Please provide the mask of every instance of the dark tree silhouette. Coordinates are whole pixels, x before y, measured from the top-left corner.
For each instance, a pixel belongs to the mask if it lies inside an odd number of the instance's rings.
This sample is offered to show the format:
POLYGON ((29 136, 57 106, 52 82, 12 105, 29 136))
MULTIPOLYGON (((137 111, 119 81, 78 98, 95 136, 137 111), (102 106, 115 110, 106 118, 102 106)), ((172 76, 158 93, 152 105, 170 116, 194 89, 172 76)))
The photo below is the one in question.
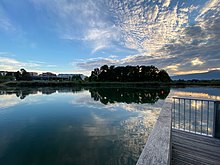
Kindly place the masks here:
POLYGON ((112 66, 108 67, 108 65, 104 65, 99 68, 95 68, 91 73, 91 75, 89 78, 90 81, 101 81, 101 82, 105 81, 109 81, 116 82, 114 81, 121 82, 135 82, 152 81, 169 82, 171 81, 170 77, 166 71, 164 70, 160 70, 156 67, 151 65, 152 66, 125 66, 127 67, 121 66, 117 66, 119 67, 112 66))
POLYGON ((30 73, 29 73, 24 69, 22 67, 22 70, 21 68, 19 72, 18 70, 15 74, 15 77, 17 81, 19 81, 23 80, 28 81, 32 80, 31 75, 30 77, 30 73))
POLYGON ((160 72, 158 74, 159 81, 161 81, 170 82, 171 80, 170 76, 168 74, 165 70, 160 70, 160 72))

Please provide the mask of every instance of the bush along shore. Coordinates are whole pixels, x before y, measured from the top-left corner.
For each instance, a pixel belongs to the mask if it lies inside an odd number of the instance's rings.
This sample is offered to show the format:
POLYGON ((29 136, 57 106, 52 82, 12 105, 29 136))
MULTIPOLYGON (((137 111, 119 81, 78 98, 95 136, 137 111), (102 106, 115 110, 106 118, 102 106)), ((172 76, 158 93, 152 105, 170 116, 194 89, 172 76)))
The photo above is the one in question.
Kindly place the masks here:
POLYGON ((176 87, 198 86, 212 86, 220 87, 220 81, 195 81, 197 82, 191 81, 184 81, 178 82, 180 81, 164 82, 98 82, 80 81, 7 81, 9 82, 0 83, 0 87, 73 87, 77 86, 88 87, 161 87, 165 86, 176 87))

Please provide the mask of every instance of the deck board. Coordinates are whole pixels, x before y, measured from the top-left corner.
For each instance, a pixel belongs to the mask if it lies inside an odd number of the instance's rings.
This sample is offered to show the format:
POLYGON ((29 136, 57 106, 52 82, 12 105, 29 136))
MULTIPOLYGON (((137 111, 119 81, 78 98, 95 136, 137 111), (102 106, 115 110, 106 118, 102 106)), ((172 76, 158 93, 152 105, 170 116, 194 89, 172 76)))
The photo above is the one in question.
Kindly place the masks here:
POLYGON ((172 165, 220 165, 220 139, 218 139, 206 136, 196 134, 183 131, 174 129, 172 129, 172 165))

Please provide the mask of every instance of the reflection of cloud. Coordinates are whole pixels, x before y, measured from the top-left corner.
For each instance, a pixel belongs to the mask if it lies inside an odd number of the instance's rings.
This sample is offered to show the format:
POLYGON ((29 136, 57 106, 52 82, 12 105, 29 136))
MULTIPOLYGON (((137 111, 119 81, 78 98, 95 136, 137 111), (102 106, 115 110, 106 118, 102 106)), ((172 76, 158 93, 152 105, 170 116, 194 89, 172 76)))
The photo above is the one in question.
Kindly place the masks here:
MULTIPOLYGON (((203 90, 200 88, 197 89, 201 91, 202 92, 197 91, 193 91, 193 89, 190 91, 191 88, 185 88, 187 89, 183 89, 179 90, 178 89, 174 90, 171 90, 170 94, 168 95, 171 96, 179 97, 194 98, 207 99, 220 100, 220 97, 217 92, 215 95, 213 92, 213 94, 209 92, 205 91, 207 90, 203 90)), ((205 88, 208 89, 210 88, 205 88)), ((218 89, 217 90, 218 92, 218 89)))
MULTIPOLYGON (((102 116, 102 115, 94 113, 93 111, 92 113, 92 117, 95 123, 93 124, 95 125, 89 125, 83 126, 83 130, 87 133, 87 136, 101 137, 106 136, 117 136, 117 126, 108 126, 111 125, 111 120, 110 120, 107 118, 102 116)), ((114 120, 113 118, 112 120, 114 120)))
POLYGON ((124 132, 123 139, 125 141, 125 145, 126 149, 129 153, 137 153, 132 156, 136 156, 138 158, 148 138, 159 115, 161 108, 157 108, 150 110, 149 109, 145 107, 147 109, 146 110, 138 114, 140 115, 133 117, 131 117, 121 122, 122 127, 124 128, 124 132), (142 146, 140 147, 135 147, 137 146, 142 146))
POLYGON ((105 105, 90 98, 90 93, 84 92, 82 97, 76 99, 71 102, 74 106, 83 106, 95 109, 91 111, 92 115, 92 120, 93 118, 95 124, 90 126, 88 125, 83 126, 83 130, 87 133, 88 136, 97 138, 100 137, 105 138, 115 136, 118 138, 112 138, 115 142, 120 144, 120 148, 116 149, 120 151, 121 148, 123 148, 123 153, 122 151, 121 155, 125 160, 129 156, 130 158, 134 158, 137 160, 142 150, 142 148, 145 144, 148 137, 154 125, 159 114, 164 101, 158 101, 155 105, 149 104, 138 104, 132 103, 134 104, 119 103, 109 104, 105 105), (120 125, 113 124, 119 120, 120 121, 120 125), (100 109, 100 112, 95 110, 100 109), (111 113, 107 115, 104 113, 111 113), (120 115, 117 114, 120 113, 120 115))
POLYGON ((17 98, 15 94, 11 95, 0 95, 1 99, 0 100, 0 109, 2 109, 14 106, 20 103, 20 99, 18 97, 17 98))

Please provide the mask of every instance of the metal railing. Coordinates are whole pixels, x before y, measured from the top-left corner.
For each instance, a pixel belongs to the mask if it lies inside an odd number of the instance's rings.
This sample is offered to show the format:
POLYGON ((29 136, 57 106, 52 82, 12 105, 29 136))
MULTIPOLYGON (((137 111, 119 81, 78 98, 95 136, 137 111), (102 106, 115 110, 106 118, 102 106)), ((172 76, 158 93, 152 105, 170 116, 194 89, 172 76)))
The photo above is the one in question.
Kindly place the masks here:
POLYGON ((216 120, 217 110, 218 110, 220 106, 220 101, 199 99, 185 98, 173 97, 172 116, 172 128, 186 131, 194 133, 199 134, 215 137, 216 127, 216 120))

